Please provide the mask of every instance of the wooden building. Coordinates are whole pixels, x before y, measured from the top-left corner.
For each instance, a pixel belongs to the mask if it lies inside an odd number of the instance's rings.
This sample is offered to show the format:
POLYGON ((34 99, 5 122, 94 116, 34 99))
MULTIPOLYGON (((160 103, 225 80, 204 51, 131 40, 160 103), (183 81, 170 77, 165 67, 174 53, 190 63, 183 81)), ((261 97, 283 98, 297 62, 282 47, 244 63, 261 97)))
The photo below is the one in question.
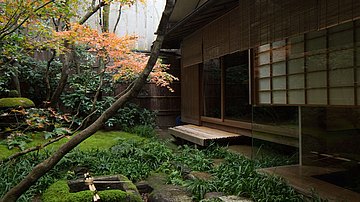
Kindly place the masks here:
POLYGON ((212 134, 226 131, 226 135, 233 134, 252 138, 254 144, 259 143, 270 142, 295 148, 299 155, 299 165, 264 171, 269 172, 275 171, 282 175, 301 190, 306 192, 313 187, 322 196, 332 200, 351 200, 359 198, 360 158, 360 0, 287 0, 199 0, 193 1, 177 0, 172 18, 172 25, 168 31, 163 47, 169 49, 181 49, 181 120, 187 125, 172 129, 172 134, 203 145, 207 131, 212 134), (344 185, 339 182, 330 180, 333 176, 337 176, 352 185, 344 185))

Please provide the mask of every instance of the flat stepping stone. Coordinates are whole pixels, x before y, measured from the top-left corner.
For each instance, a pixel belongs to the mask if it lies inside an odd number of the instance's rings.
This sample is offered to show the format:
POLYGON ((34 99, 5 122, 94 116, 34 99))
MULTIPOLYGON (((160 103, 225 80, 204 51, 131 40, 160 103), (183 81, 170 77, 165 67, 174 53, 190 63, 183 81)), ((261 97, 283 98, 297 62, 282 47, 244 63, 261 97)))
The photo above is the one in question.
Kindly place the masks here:
POLYGON ((201 180, 208 181, 214 178, 213 177, 210 173, 205 172, 193 171, 191 172, 184 177, 187 179, 193 180, 197 179, 201 180))
POLYGON ((164 174, 155 173, 148 177, 146 181, 153 189, 153 190, 149 196, 148 201, 151 202, 192 202, 192 199, 191 194, 187 192, 184 188, 180 186, 170 185, 166 184, 166 177, 168 177, 164 174))
POLYGON ((218 198, 224 202, 253 202, 253 200, 247 198, 241 197, 239 196, 232 195, 228 196, 222 196, 218 198))

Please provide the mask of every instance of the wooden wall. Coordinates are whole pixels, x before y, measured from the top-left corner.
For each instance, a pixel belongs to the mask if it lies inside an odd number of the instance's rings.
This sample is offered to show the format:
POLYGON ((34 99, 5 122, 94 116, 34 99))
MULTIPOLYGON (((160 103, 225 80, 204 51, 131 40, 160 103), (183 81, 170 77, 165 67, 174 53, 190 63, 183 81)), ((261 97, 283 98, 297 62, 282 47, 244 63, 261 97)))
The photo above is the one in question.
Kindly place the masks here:
POLYGON ((183 122, 190 123, 198 125, 200 124, 200 84, 199 80, 200 76, 200 68, 198 64, 186 67, 183 66, 181 70, 181 79, 182 77, 181 84, 181 118, 183 122))

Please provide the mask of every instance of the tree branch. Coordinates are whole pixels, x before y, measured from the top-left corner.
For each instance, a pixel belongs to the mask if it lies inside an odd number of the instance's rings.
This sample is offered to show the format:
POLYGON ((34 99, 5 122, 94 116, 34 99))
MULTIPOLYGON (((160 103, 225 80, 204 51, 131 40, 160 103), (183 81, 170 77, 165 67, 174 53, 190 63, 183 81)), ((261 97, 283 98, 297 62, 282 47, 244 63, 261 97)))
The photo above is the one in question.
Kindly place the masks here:
POLYGON ((89 7, 89 11, 77 22, 82 25, 83 24, 95 13, 102 7, 105 6, 105 2, 101 1, 103 2, 100 2, 97 6, 93 7, 94 6, 89 7))
POLYGON ((7 162, 11 160, 24 155, 31 152, 39 150, 46 147, 47 146, 58 141, 67 136, 68 135, 61 135, 57 137, 42 145, 35 146, 24 150, 20 152, 14 154, 10 156, 4 160, 0 162, 0 166, 3 163, 7 162))
MULTIPOLYGON (((30 17, 30 15, 28 16, 19 24, 9 31, 6 32, 1 34, 0 37, 0 42, 3 38, 4 40, 4 37, 14 32, 15 31, 25 23, 30 17)), ((51 0, 49 1, 35 9, 34 12, 35 13, 43 8, 49 4, 54 2, 54 0, 51 0)))
POLYGON ((51 87, 50 83, 49 74, 52 61, 54 60, 56 55, 56 51, 54 49, 50 52, 52 52, 52 56, 51 57, 47 62, 47 64, 44 78, 46 86, 46 101, 49 101, 50 99, 51 94, 50 90, 51 92, 51 87))
POLYGON ((34 167, 32 171, 18 184, 7 192, 0 201, 1 202, 14 202, 36 182, 40 178, 44 175, 50 170, 69 152, 79 144, 83 141, 88 138, 101 128, 104 123, 110 118, 130 99, 136 97, 145 83, 156 62, 159 55, 161 46, 164 39, 166 30, 169 20, 171 14, 176 0, 167 0, 165 8, 159 25, 157 38, 153 44, 152 48, 152 52, 145 68, 140 75, 136 80, 131 90, 119 98, 93 123, 64 144, 54 153, 50 157, 34 167))
POLYGON ((122 12, 122 5, 121 4, 119 5, 118 16, 116 22, 113 29, 113 33, 115 33, 118 25, 120 21, 122 12))

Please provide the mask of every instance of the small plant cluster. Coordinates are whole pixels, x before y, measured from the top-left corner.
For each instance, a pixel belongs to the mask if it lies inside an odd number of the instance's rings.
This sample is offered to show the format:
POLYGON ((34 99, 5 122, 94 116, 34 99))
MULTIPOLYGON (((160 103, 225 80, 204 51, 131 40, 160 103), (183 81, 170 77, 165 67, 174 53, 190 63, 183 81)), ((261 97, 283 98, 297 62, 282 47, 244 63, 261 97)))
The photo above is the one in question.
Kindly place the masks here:
POLYGON ((15 124, 11 124, 7 127, 1 129, 1 133, 5 135, 7 139, 0 141, 0 143, 7 145, 9 149, 18 148, 21 150, 24 150, 27 143, 32 141, 32 138, 27 134, 30 132, 46 131, 44 134, 46 139, 53 138, 57 136, 62 135, 70 134, 71 130, 66 127, 70 121, 68 115, 60 114, 51 108, 46 109, 34 108, 27 109, 21 108, 11 109, 2 112, 2 116, 6 116, 11 115, 15 116, 16 120, 15 124))

